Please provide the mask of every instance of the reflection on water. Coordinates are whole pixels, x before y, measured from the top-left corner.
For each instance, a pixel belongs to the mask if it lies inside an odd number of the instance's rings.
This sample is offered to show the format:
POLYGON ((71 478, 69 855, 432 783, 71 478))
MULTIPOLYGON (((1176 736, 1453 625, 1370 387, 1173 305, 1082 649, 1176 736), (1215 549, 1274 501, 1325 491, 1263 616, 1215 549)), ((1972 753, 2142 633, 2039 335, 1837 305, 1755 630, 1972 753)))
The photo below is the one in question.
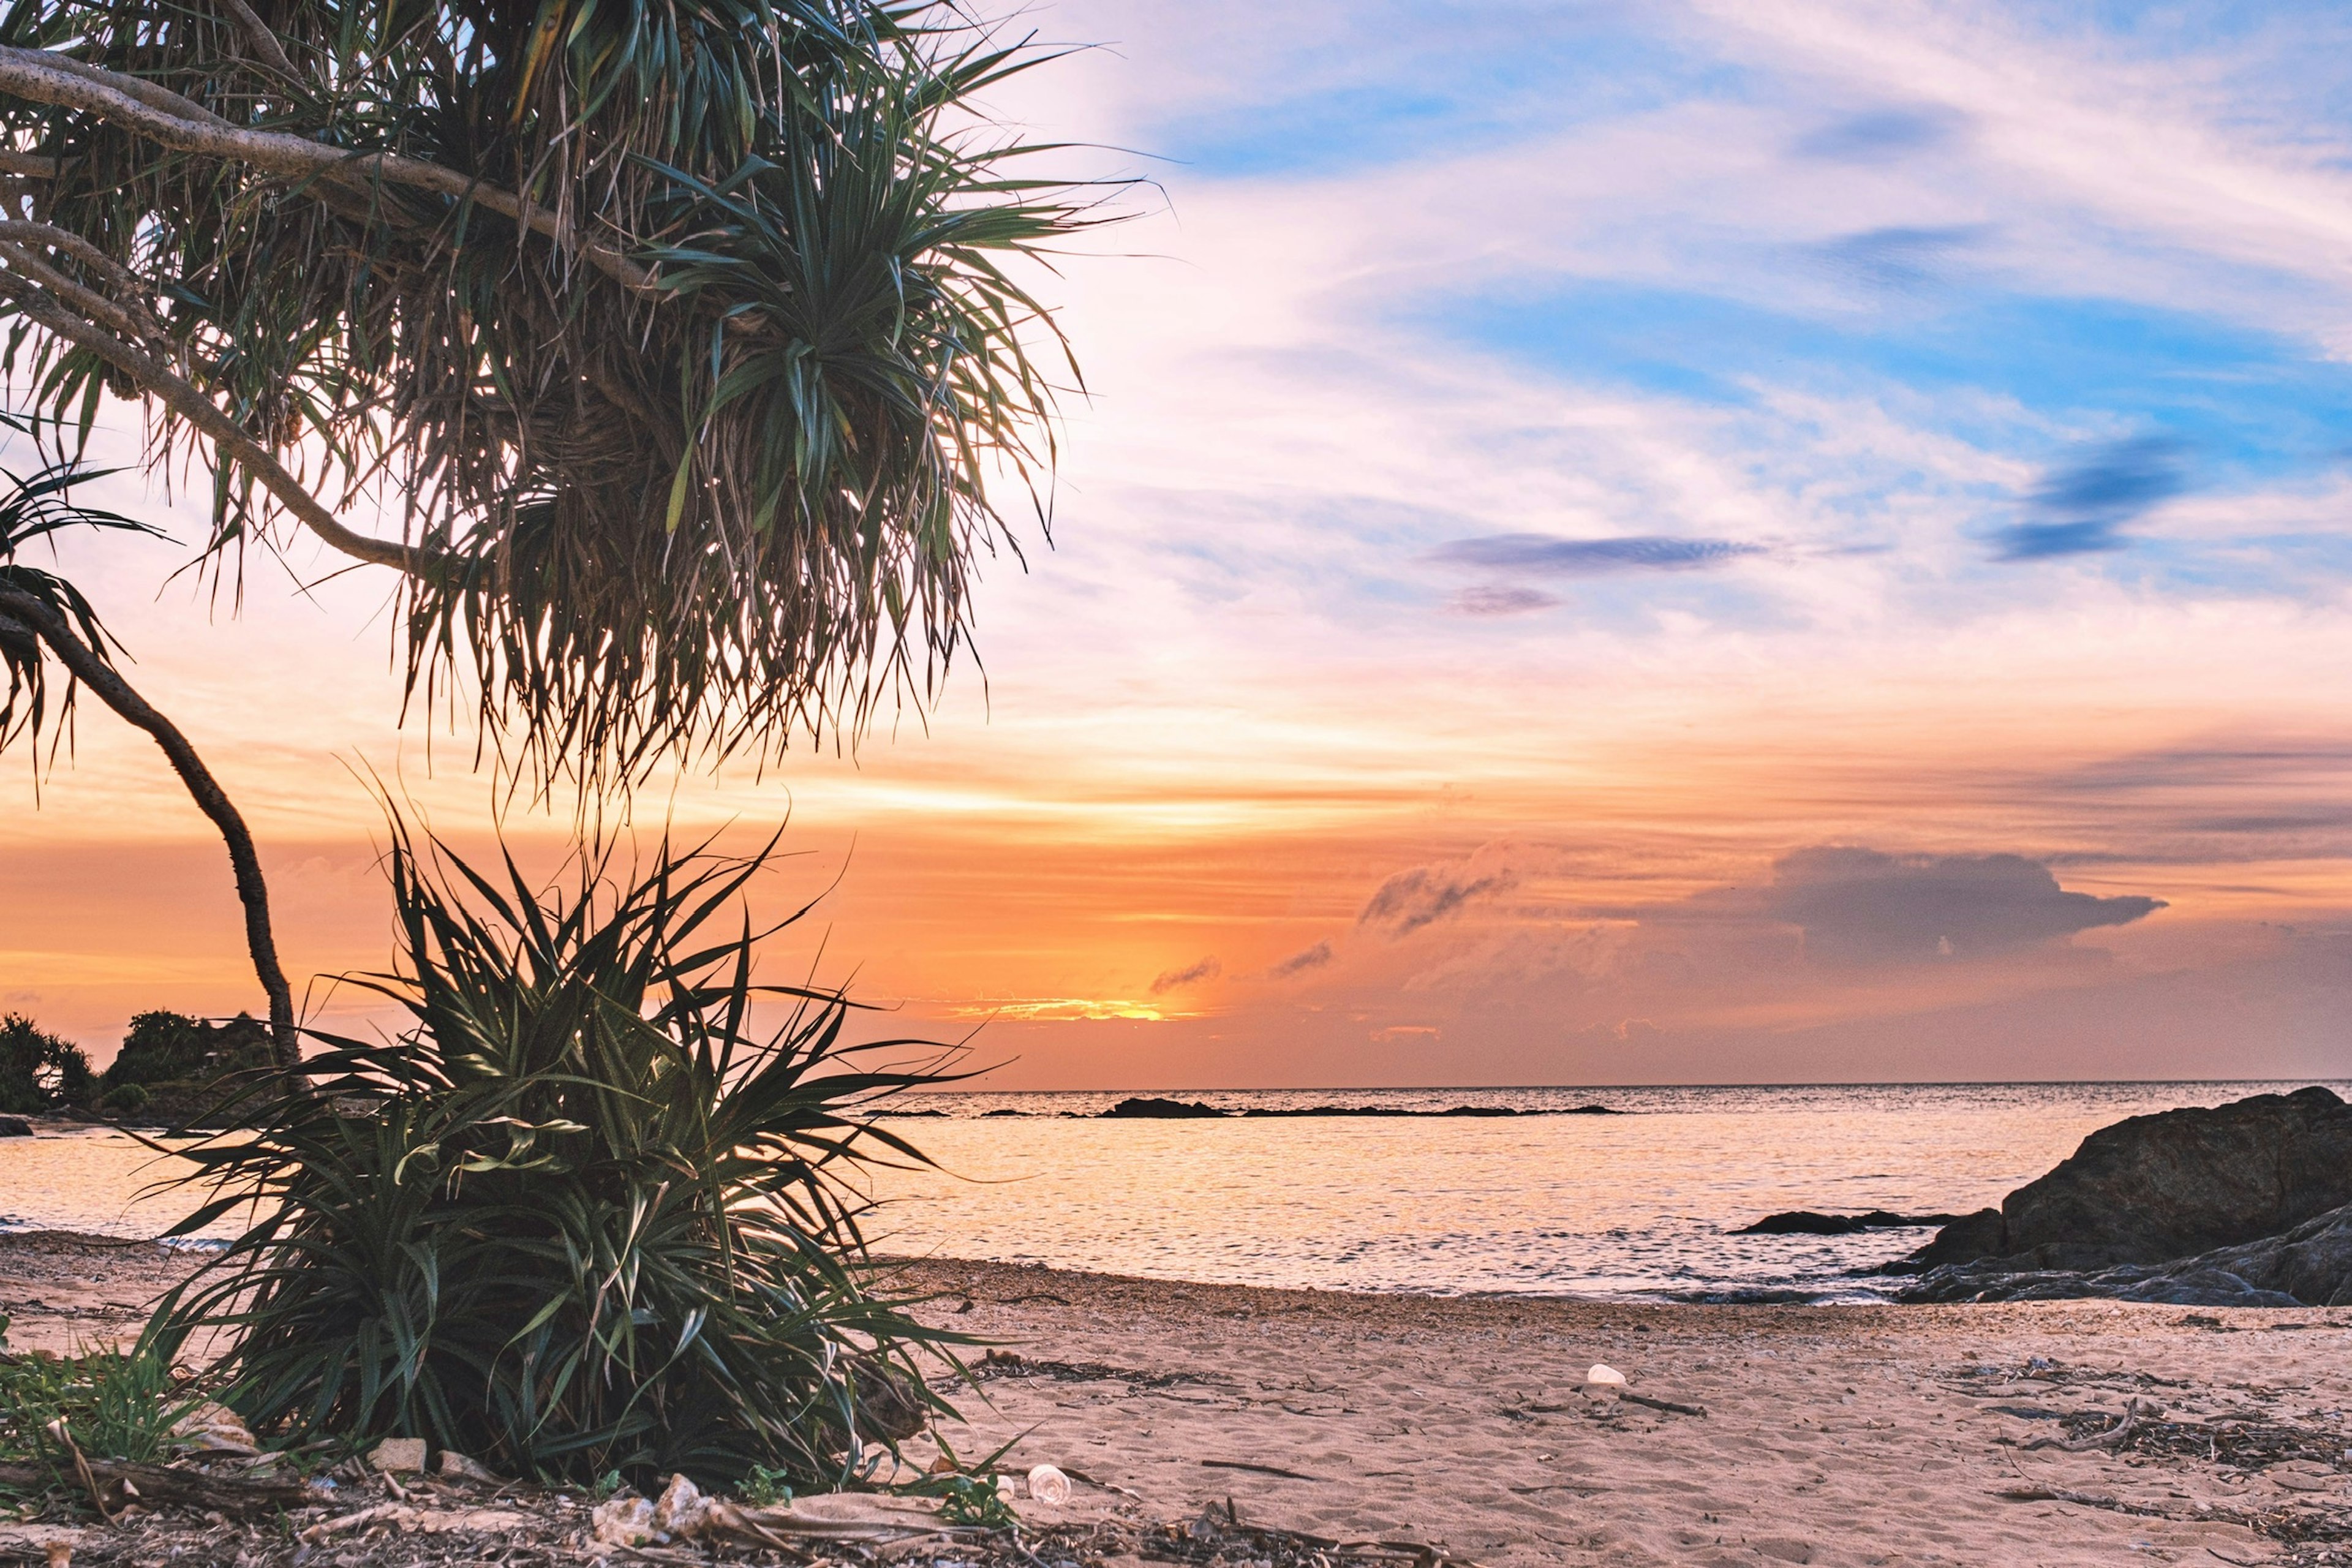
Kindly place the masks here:
MULTIPOLYGON (((2066 1156, 2086 1132, 2122 1117, 2298 1085, 2200 1083, 1213 1093, 1184 1096, 1231 1108, 1337 1103, 1438 1110, 1459 1104, 1567 1107, 1600 1100, 1633 1114, 1505 1119, 1268 1119, 1171 1121, 1089 1120, 1118 1095, 939 1095, 913 1102, 950 1115, 890 1121, 947 1172, 882 1172, 870 1231, 881 1250, 982 1258, 1222 1282, 1450 1293, 1506 1292, 1661 1300, 1745 1294, 1856 1300, 1876 1299, 1875 1282, 1854 1272, 1907 1252, 1927 1233, 1903 1230, 1840 1237, 1729 1236, 1729 1231, 1777 1209, 1963 1211, 1984 1206, 2066 1156)), ((162 1172, 152 1153, 115 1132, 87 1132, 0 1142, 0 1216, 6 1224, 153 1236, 186 1209, 183 1202, 133 1196, 162 1172)))

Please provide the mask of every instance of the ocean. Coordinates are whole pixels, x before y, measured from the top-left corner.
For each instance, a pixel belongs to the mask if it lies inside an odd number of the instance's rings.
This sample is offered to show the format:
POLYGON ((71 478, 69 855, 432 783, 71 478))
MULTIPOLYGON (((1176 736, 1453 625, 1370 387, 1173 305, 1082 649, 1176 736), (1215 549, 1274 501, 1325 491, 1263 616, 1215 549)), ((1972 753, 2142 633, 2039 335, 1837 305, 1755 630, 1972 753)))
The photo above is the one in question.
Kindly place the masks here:
MULTIPOLYGON (((1836 1237, 1733 1234, 1777 1210, 1965 1212, 1987 1205, 2066 1157, 2088 1131, 2127 1116, 2301 1087, 2295 1082, 2098 1083, 1160 1092, 1234 1110, 1339 1105, 1433 1112, 1465 1105, 1538 1112, 1601 1103, 1623 1114, 1098 1120, 1095 1114, 1125 1096, 1102 1092, 909 1096, 904 1107, 945 1114, 888 1120, 935 1164, 875 1172, 866 1231, 877 1252, 1005 1261, 1223 1283, 1444 1294, 1519 1294, 1636 1300, 1885 1300, 1891 1281, 1868 1271, 1926 1241, 1927 1230, 1883 1230, 1836 1237)), ((65 1228, 122 1236, 158 1235, 185 1208, 172 1197, 141 1194, 172 1165, 119 1131, 89 1130, 0 1142, 0 1228, 65 1228)))

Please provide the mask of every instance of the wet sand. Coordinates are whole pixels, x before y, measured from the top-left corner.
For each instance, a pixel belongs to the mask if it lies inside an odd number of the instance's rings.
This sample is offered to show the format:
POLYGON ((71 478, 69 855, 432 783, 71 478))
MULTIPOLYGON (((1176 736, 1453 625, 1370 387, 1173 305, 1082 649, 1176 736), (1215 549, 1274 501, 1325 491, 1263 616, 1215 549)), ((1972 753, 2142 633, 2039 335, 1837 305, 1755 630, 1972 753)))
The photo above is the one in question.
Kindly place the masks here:
MULTIPOLYGON (((904 1268, 899 1282, 934 1296, 923 1314, 1017 1355, 981 1364, 979 1388, 956 1394, 971 1423, 949 1437, 968 1459, 1018 1436, 1006 1469, 1048 1461, 1084 1478, 1066 1508, 1021 1503, 1038 1521, 1109 1515, 1177 1521, 1231 1506, 1245 1520, 1336 1538, 1427 1542, 1486 1564, 2085 1564, 2291 1561, 2280 1538, 2352 1530, 2352 1313, 2338 1311, 2210 1312, 2096 1302, 1930 1308, 1693 1307, 1357 1295, 1203 1286, 937 1259, 904 1268), (2137 1398, 2162 1431, 2119 1452, 2027 1445, 2095 1430, 2137 1398), (1625 1373, 1633 1394, 1705 1409, 1702 1415, 1586 1397, 1581 1384, 1596 1361, 1625 1373)), ((67 1348, 123 1339, 186 1262, 161 1247, 22 1234, 0 1237, 0 1302, 16 1348, 67 1348)))

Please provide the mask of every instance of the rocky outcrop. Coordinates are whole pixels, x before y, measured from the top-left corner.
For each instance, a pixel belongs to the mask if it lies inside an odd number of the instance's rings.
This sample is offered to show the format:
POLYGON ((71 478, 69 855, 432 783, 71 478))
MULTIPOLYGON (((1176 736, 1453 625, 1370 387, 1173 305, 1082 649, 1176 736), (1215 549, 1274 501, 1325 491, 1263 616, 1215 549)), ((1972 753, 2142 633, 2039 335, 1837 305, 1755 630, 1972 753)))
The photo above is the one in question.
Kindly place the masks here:
POLYGON ((26 1118, 11 1115, 0 1115, 0 1137, 29 1137, 34 1135, 31 1124, 26 1118))
POLYGON ((1900 1299, 1907 1301, 1952 1302, 2096 1298, 2193 1306, 2243 1307, 2352 1307, 2352 1204, 2306 1221, 2284 1234, 2209 1251, 2189 1258, 2158 1265, 2127 1265, 2093 1272, 2008 1269, 1997 1259, 1937 1268, 1903 1290, 1900 1299))
POLYGON ((1131 1097, 1097 1114, 1104 1119, 1194 1119, 1224 1117, 1227 1112, 1202 1102, 1186 1102, 1160 1097, 1131 1097))
POLYGON ((1948 1215, 1906 1215, 1882 1210, 1873 1210, 1861 1215, 1835 1215, 1807 1211, 1790 1211, 1773 1214, 1748 1226, 1730 1232, 1734 1235, 1798 1235, 1839 1236, 1876 1229, 1947 1226, 1963 1217, 1948 1215))
POLYGON ((2010 1194, 2000 1208, 1962 1217, 1906 1260, 1906 1272, 1992 1261, 1979 1274, 2082 1273, 2170 1263, 2284 1233, 2352 1202, 2352 1108, 2325 1088, 2311 1087, 2287 1095, 2260 1095, 2219 1107, 2185 1109, 2133 1118, 2091 1133, 2070 1158, 2036 1181, 2010 1194))

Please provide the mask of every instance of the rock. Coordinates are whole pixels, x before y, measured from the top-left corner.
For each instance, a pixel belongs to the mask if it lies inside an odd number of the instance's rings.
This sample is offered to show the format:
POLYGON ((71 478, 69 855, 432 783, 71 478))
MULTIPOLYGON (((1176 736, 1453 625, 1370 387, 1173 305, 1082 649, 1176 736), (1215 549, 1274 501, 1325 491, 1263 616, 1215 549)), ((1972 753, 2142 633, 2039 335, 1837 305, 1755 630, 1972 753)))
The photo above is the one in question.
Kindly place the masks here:
POLYGON ((2220 1107, 2184 1109, 2129 1119, 2091 1133, 2070 1158, 2039 1179, 2010 1194, 1999 1211, 1982 1211, 1951 1225, 1906 1261, 1916 1270, 1999 1258, 2001 1273, 2094 1272, 2123 1266, 2160 1264, 2279 1235, 2352 1202, 2352 1108, 2325 1088, 2310 1087, 2288 1095, 2259 1095, 2220 1107))
POLYGON ((32 1125, 26 1118, 13 1115, 0 1115, 0 1137, 30 1137, 34 1135, 32 1125))
POLYGON ((631 1549, 656 1539, 654 1522, 655 1504, 640 1496, 617 1496, 597 1506, 591 1514, 591 1533, 595 1543, 631 1549))
POLYGON ((207 1399, 190 1407, 172 1425, 169 1434, 174 1444, 200 1453, 217 1453, 248 1456, 257 1455, 262 1451, 256 1438, 236 1413, 207 1399))
POLYGON ((1886 1272, 1916 1272, 1946 1265, 1965 1263, 2001 1252, 2006 1230, 2001 1209, 1988 1207, 1960 1217, 1946 1225, 1936 1237, 1901 1263, 1888 1266, 1886 1272))
POLYGON ((1904 1215, 1883 1210, 1873 1210, 1862 1215, 1833 1215, 1807 1211, 1788 1211, 1770 1215, 1752 1225, 1729 1233, 1736 1235, 1801 1235, 1840 1236, 1874 1229, 1948 1226, 1963 1217, 1949 1215, 1904 1215))
POLYGON ((503 1485, 507 1479, 478 1461, 456 1450, 443 1449, 436 1459, 436 1472, 446 1479, 467 1480, 493 1486, 503 1485))
POLYGON ((369 1453, 369 1463, 379 1471, 389 1473, 422 1472, 425 1466, 426 1445, 425 1439, 410 1437, 389 1437, 379 1442, 369 1453))
POLYGON ((2095 1271, 2009 1269, 2000 1258, 1936 1268, 1899 1294, 1902 1300, 1944 1302, 2097 1298, 2200 1307, 2352 1307, 2352 1204, 2305 1222, 2286 1233, 2160 1265, 2127 1265, 2095 1271))
POLYGON ((1158 1097, 1131 1097, 1118 1103, 1113 1107, 1097 1114, 1104 1119, 1194 1119, 1224 1117, 1226 1112, 1202 1102, 1186 1102, 1158 1097))

